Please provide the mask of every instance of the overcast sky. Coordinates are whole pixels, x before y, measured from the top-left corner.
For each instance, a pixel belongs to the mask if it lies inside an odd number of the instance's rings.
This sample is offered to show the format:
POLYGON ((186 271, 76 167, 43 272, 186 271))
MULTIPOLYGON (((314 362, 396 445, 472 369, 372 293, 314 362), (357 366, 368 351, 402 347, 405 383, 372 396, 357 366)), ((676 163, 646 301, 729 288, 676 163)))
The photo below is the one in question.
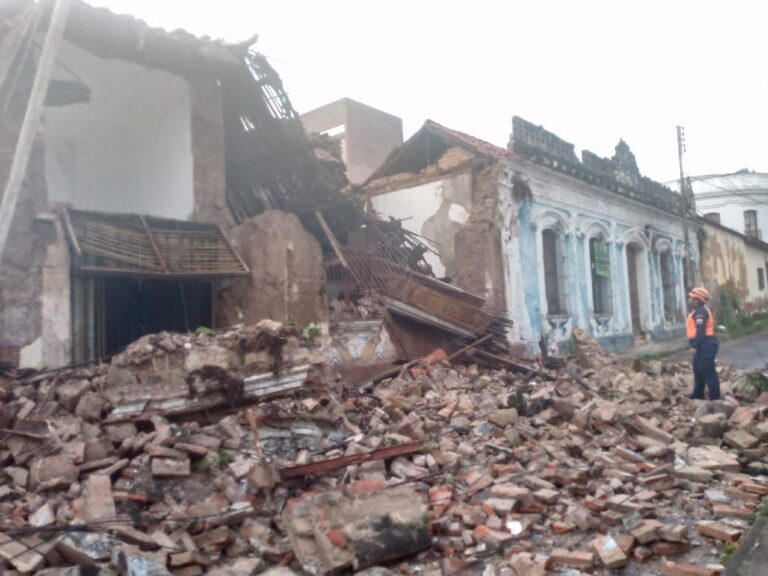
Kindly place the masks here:
POLYGON ((675 125, 685 126, 688 151, 684 160, 688 175, 730 172, 745 168, 768 172, 768 51, 765 34, 768 11, 757 1, 536 1, 356 0, 259 1, 251 0, 91 0, 92 4, 106 6, 116 12, 136 15, 152 25, 237 41, 259 34, 256 49, 268 56, 280 75, 295 107, 300 113, 347 96, 403 118, 406 139, 428 118, 504 146, 508 140, 512 115, 519 115, 600 156, 611 156, 620 137, 634 150, 641 172, 657 180, 670 180, 678 175, 675 125))

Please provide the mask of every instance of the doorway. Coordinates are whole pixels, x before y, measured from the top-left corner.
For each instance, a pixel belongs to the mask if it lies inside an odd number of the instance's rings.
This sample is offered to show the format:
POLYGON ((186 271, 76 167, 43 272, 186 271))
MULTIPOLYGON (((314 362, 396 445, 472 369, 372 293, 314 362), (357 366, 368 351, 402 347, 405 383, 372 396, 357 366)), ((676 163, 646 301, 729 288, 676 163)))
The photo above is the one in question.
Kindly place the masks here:
POLYGON ((642 334, 641 321, 641 309, 639 277, 638 272, 638 259, 642 252, 633 244, 628 244, 626 249, 630 305, 632 330, 636 338, 642 334))
POLYGON ((202 326, 210 328, 213 323, 213 280, 188 280, 150 279, 100 276, 96 277, 77 276, 73 278, 73 354, 75 362, 84 362, 99 358, 108 358, 142 336, 162 331, 183 332, 194 331, 202 326))

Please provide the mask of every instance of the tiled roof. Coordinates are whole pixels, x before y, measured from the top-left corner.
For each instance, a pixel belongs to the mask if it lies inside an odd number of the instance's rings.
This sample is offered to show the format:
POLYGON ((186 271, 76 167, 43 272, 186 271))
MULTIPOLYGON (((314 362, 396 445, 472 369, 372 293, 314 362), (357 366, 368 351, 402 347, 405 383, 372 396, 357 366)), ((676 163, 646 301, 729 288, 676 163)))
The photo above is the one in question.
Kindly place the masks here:
POLYGON ((451 129, 436 122, 428 119, 425 123, 425 128, 438 133, 460 145, 480 154, 499 159, 504 159, 507 154, 507 150, 486 141, 457 130, 451 129))

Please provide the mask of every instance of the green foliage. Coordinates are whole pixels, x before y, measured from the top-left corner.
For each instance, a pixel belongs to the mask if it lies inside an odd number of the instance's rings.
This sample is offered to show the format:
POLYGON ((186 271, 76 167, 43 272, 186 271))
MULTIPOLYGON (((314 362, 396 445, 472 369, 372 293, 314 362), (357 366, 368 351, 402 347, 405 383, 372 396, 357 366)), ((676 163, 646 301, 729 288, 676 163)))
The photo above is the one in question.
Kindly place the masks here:
POLYGON ((220 450, 216 454, 209 458, 201 460, 197 465, 198 470, 205 472, 217 468, 222 468, 232 461, 232 457, 230 453, 224 450, 220 450))
POLYGON ((747 384, 755 388, 760 392, 764 392, 768 391, 768 377, 763 373, 759 371, 755 371, 750 373, 746 375, 747 380, 747 384))
POLYGON ((729 562, 736 551, 738 547, 731 543, 727 543, 724 548, 721 558, 721 564, 725 565, 729 562))
POLYGON ((209 335, 214 334, 214 330, 206 326, 199 326, 196 330, 197 335, 198 334, 205 334, 209 335))
POLYGON ((316 323, 312 322, 303 328, 301 334, 303 339, 310 342, 321 335, 321 329, 316 323))

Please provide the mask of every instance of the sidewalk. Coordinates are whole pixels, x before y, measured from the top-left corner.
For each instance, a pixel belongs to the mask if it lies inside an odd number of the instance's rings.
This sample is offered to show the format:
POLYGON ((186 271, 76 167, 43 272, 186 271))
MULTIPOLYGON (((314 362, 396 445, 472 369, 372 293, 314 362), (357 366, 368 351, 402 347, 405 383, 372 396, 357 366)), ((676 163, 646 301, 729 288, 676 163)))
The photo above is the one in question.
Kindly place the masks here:
POLYGON ((740 544, 738 549, 727 565, 723 576, 764 576, 768 571, 768 517, 758 515, 752 527, 740 544))

